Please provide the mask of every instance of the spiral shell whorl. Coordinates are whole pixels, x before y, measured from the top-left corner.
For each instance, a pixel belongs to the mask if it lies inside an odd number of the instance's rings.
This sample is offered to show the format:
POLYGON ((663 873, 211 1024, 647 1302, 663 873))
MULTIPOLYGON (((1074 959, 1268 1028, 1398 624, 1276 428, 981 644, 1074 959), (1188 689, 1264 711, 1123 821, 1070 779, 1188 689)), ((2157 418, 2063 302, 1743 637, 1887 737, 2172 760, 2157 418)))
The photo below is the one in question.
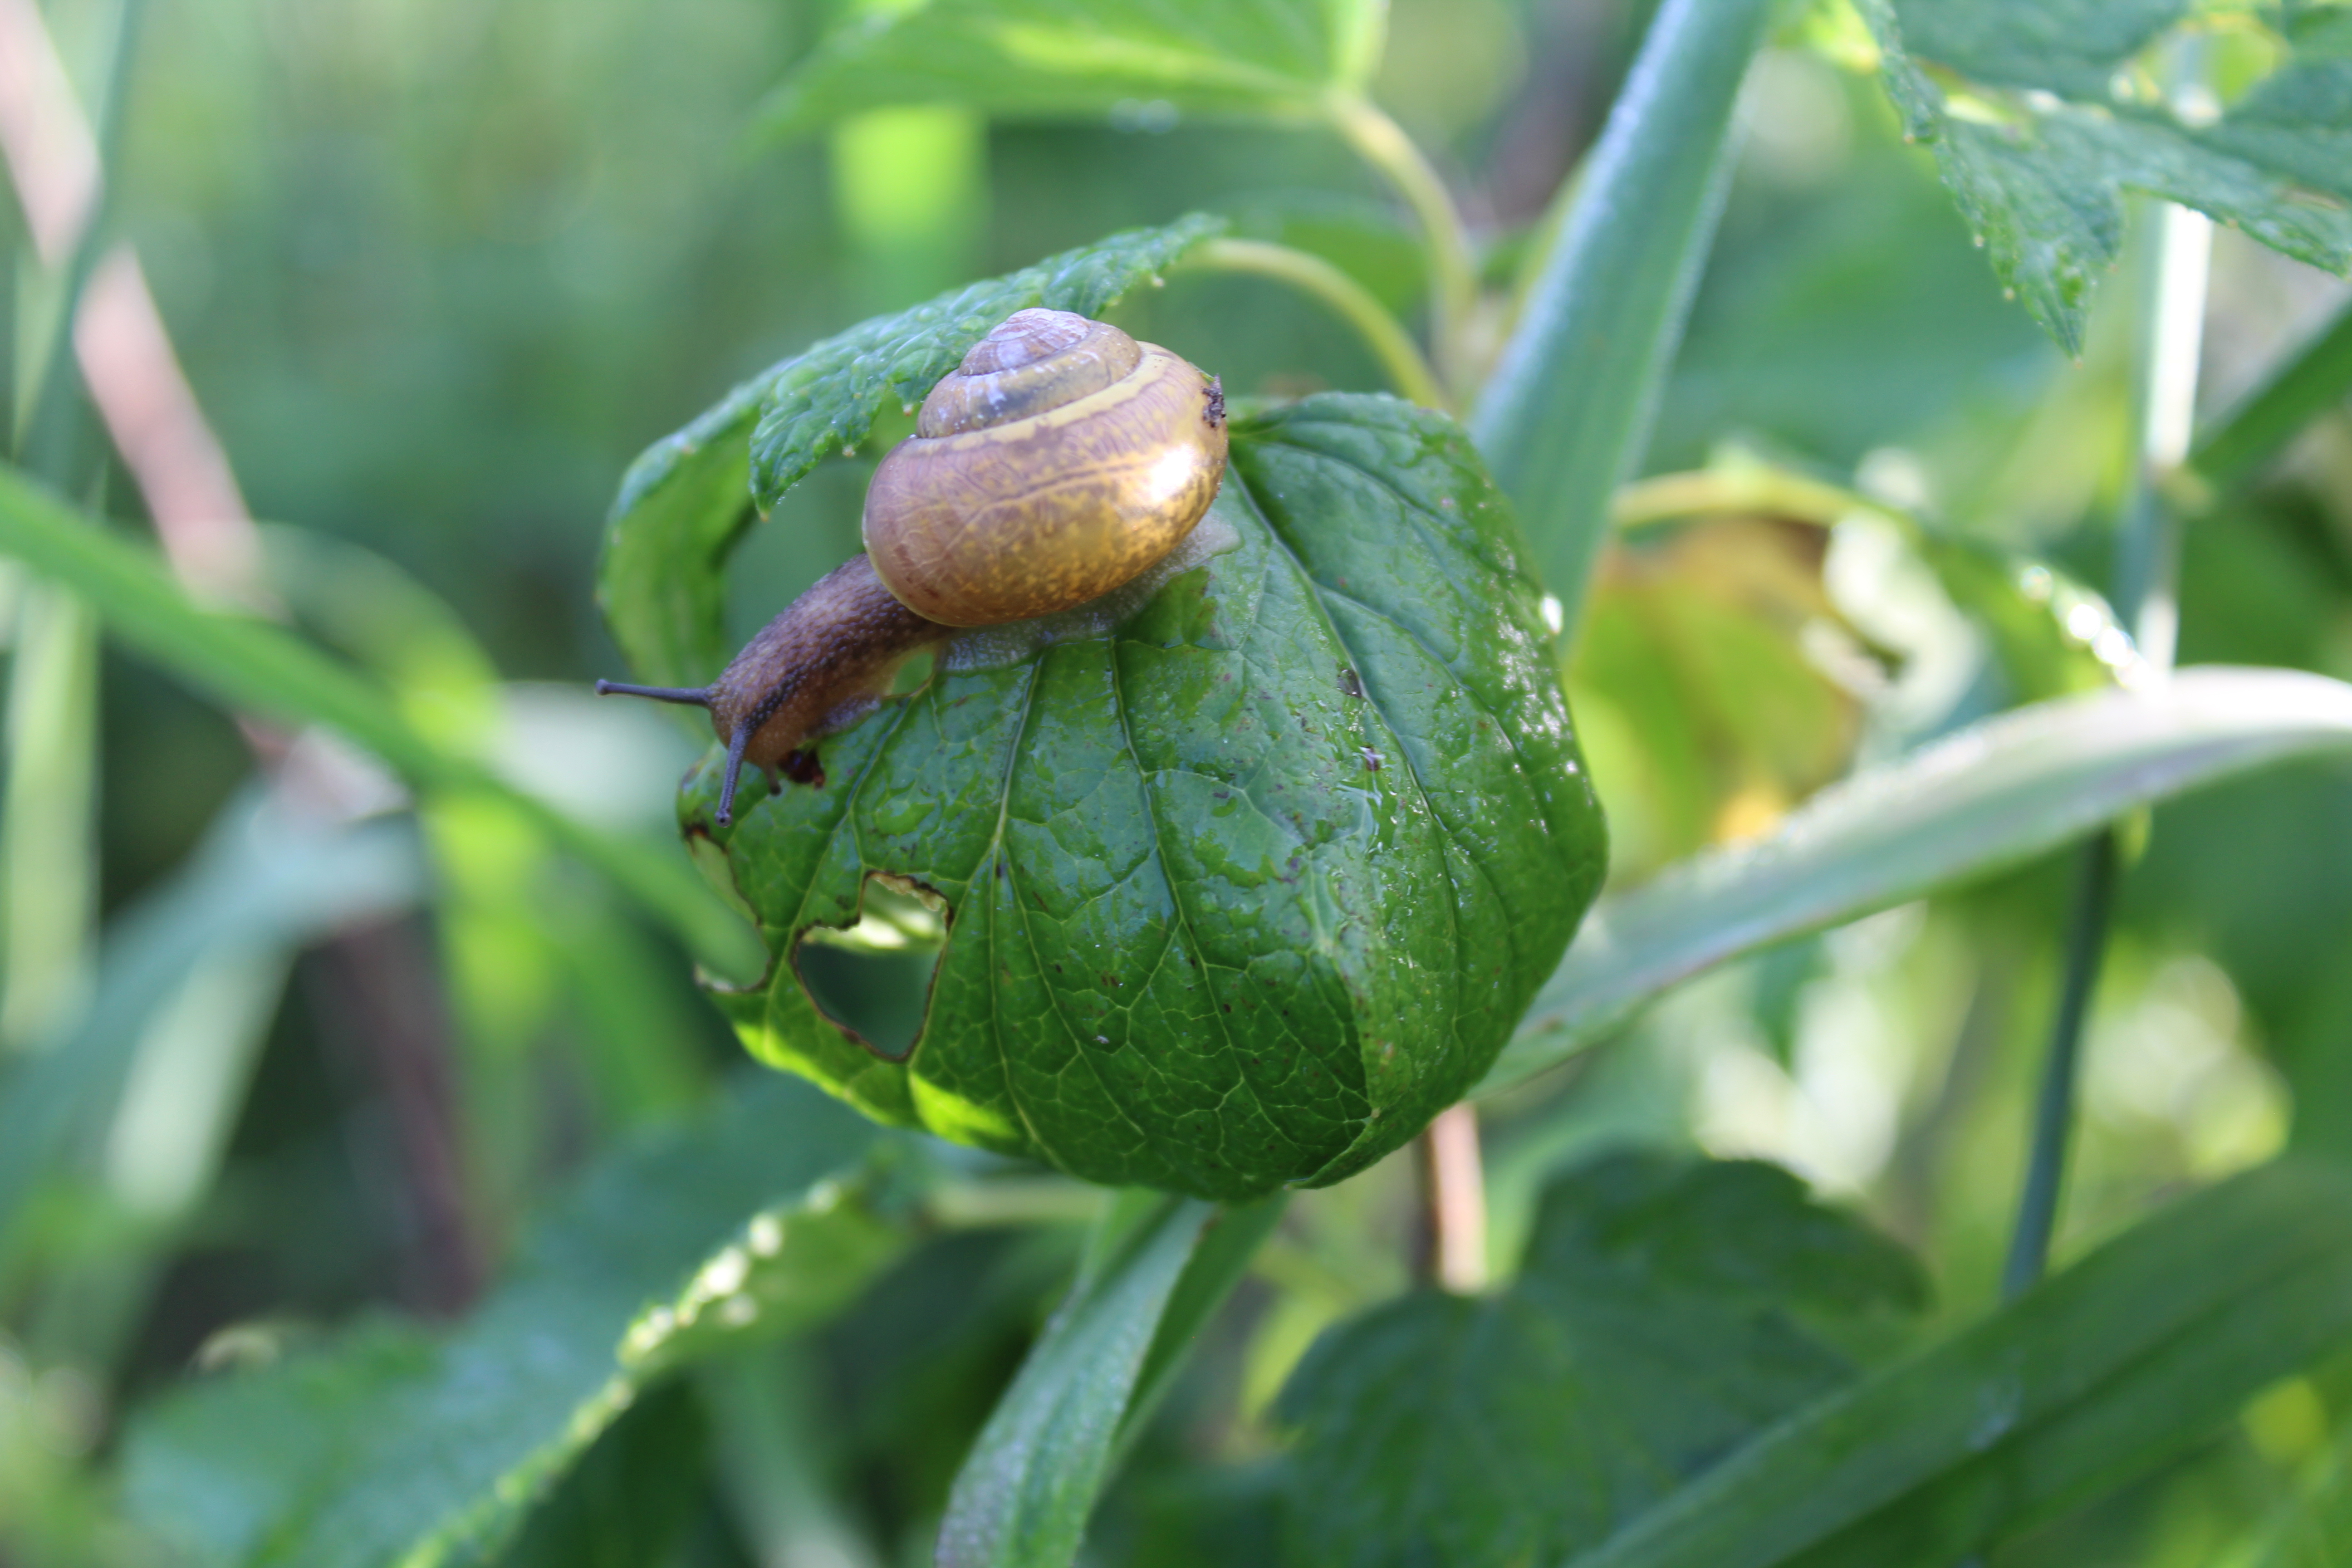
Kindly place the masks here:
POLYGON ((1071 312, 1034 308, 1014 313, 989 333, 927 397, 917 420, 918 437, 936 438, 1025 419, 1104 389, 1133 373, 1141 358, 1141 348, 1121 330, 1071 312))
POLYGON ((926 399, 914 435, 884 458, 866 495, 864 537, 877 574, 899 601, 927 618, 957 627, 996 625, 1056 613, 1102 596, 1145 572, 1181 543, 1213 501, 1227 451, 1221 395, 1214 382, 1184 360, 1107 325, 1065 311, 1025 310, 1001 322, 926 399))

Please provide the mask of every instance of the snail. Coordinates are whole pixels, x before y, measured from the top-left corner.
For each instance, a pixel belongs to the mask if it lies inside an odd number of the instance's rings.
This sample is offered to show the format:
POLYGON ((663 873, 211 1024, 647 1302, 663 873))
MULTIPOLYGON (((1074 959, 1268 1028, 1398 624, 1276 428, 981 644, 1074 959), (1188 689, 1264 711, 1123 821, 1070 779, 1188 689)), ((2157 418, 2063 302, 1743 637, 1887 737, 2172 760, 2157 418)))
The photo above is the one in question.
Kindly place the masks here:
POLYGON ((867 489, 862 526, 866 551, 827 574, 768 624, 707 689, 656 688, 598 680, 595 690, 705 707, 728 752, 716 819, 729 824, 742 767, 821 783, 809 742, 843 728, 876 705, 908 657, 968 628, 1035 618, 1087 604, 1130 582, 1172 552, 1208 510, 1223 476, 1227 443, 1221 383, 1168 351, 1074 312, 1028 308, 1000 322, 924 399, 914 433, 883 458, 867 489))

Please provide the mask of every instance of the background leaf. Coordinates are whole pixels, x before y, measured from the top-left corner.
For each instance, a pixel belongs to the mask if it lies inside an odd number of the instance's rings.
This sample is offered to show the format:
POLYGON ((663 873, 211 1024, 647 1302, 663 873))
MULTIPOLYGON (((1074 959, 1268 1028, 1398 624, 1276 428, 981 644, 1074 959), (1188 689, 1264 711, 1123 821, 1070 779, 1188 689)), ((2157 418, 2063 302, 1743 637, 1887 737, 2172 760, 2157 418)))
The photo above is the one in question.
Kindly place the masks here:
POLYGON ((1819 1326, 1868 1321, 1923 1304, 1924 1284, 1910 1258, 1890 1242, 1807 1201, 1797 1180, 1775 1167, 1632 1153, 1608 1157, 1548 1187, 1520 1275, 1495 1296, 1469 1300, 1423 1289, 1328 1331, 1284 1389, 1279 1414, 1296 1431, 1288 1560, 1301 1567, 1469 1568, 1556 1562, 1591 1544, 1752 1433, 1846 1380, 1852 1365, 1819 1326))
POLYGON ((2177 117, 2138 74, 2137 58, 2190 11, 2189 0, 2072 0, 2054 5, 2032 0, 1859 0, 1881 46, 1883 79, 1912 136, 1934 146, 1942 175, 1963 216, 1989 248, 1997 273, 2068 353, 2079 355, 2092 281, 2116 258, 2123 229, 2123 192, 2144 191, 2205 212, 2286 254, 2339 274, 2352 268, 2352 138, 2344 111, 2352 96, 2352 53, 2292 56, 2211 125, 2189 125, 2177 117), (1968 112, 1954 112, 1956 93, 1971 99, 1968 112))
POLYGON ((987 331, 1016 310, 1041 306, 1094 316, 1136 284, 1155 277, 1199 240, 1222 230, 1222 220, 1196 215, 1162 228, 1135 230, 1059 255, 1021 271, 963 288, 897 314, 874 318, 790 358, 739 386, 691 424, 647 449, 628 469, 610 515, 598 576, 598 599, 609 627, 638 679, 656 684, 701 684, 715 676, 732 654, 723 628, 725 562, 752 520, 754 498, 763 512, 825 458, 864 443, 877 416, 894 404, 916 404, 987 331))
POLYGON ((152 1526, 211 1563, 299 1563, 327 1568, 454 1562, 499 1545, 535 1499, 655 1379, 683 1363, 818 1321, 851 1299, 908 1240, 905 1222, 891 1216, 884 1173, 853 1174, 874 1136, 866 1124, 803 1085, 761 1074, 698 1121, 623 1148, 545 1220, 495 1296, 446 1340, 388 1321, 360 1328, 331 1350, 180 1392, 152 1408, 131 1436, 126 1472, 133 1507, 152 1526))
POLYGON ((2047 1518, 2095 1488, 2109 1489, 2193 1445, 2260 1388, 2352 1337, 2352 1178, 2334 1166, 2291 1163, 2264 1167, 2186 1200, 2123 1236, 1958 1337, 1811 1406, 1685 1488, 1600 1549, 1574 1559, 1576 1568, 1819 1568, 1958 1561, 2047 1518))
POLYGON ((2352 747, 2352 686, 2298 671, 2205 668, 2185 669, 2148 690, 2116 689, 2033 705, 1966 728, 1894 763, 1873 769, 1816 796, 1762 841, 1699 856, 1601 903, 1479 1090, 1490 1093, 1556 1064, 1630 1011, 1679 981, 1734 957, 2018 864, 2136 806, 2286 758, 2352 747))
POLYGON ((799 134, 863 109, 947 100, 1012 118, 1094 117, 1150 104, 1181 112, 1297 119, 1319 113, 1327 93, 1360 89, 1378 63, 1385 7, 1372 0, 929 0, 920 5, 866 10, 825 40, 770 98, 761 122, 775 135, 799 134))
POLYGON ((720 845, 778 959, 765 991, 719 994, 757 1055, 830 1085, 871 1113, 1008 1152, 1034 1154, 1091 1180, 1238 1199, 1290 1182, 1336 1182, 1398 1146, 1476 1079, 1572 930, 1601 872, 1602 836, 1507 509, 1452 422, 1386 397, 1328 395, 1234 425, 1232 465, 1218 503, 1181 553, 1105 610, 975 633, 947 648, 932 681, 822 744, 823 787, 794 786, 717 826, 718 752, 685 783, 679 807, 688 835, 720 845), (799 944, 813 929, 855 924, 877 878, 943 903, 950 929, 912 1054, 888 1057, 824 1015, 802 982, 799 944))

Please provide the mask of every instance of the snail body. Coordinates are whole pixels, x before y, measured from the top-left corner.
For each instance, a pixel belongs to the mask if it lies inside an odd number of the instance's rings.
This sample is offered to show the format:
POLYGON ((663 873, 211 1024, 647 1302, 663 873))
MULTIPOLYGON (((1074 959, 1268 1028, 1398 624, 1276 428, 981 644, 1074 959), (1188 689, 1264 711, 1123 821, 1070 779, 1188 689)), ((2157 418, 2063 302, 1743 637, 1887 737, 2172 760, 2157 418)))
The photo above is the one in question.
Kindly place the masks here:
POLYGON ((884 457, 868 489, 862 528, 866 550, 822 579, 766 626, 708 689, 651 688, 599 680, 597 691, 705 706, 730 753, 716 816, 728 824, 741 767, 819 778, 805 747, 875 706, 907 658, 964 629, 1050 616, 1110 594, 1170 555, 1210 508, 1223 471, 1227 441, 1220 384, 1170 352, 1072 312, 1035 309, 1018 311, 991 331, 924 400, 914 434, 884 457))

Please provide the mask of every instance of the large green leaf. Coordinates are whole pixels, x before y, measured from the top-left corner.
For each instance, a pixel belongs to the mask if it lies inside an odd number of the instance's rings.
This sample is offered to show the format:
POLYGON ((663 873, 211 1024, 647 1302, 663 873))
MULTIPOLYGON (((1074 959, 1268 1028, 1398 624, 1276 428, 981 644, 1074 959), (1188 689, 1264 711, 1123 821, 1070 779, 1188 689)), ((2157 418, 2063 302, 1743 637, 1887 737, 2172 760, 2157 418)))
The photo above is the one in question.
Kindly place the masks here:
POLYGON ((283 721, 326 726, 376 756, 415 786, 493 799, 519 814, 554 844, 597 869, 672 927, 688 948, 718 973, 734 974, 757 970, 757 952, 740 922, 682 860, 653 845, 591 826, 505 782, 477 759, 437 743, 418 731, 383 689, 279 627, 257 618, 200 606, 174 584, 153 555, 84 518, 9 468, 0 466, 0 551, 81 595, 119 639, 236 709, 283 721))
POLYGON ((1133 1193, 1122 1195, 1099 1229, 1080 1278, 991 1417, 954 1485, 936 1555, 940 1568, 1065 1568, 1075 1560, 1088 1516, 1122 1444, 1201 1327, 1230 1291, 1283 1210, 1280 1195, 1231 1210, 1192 1199, 1133 1193))
POLYGON ((1479 447, 1525 519, 1541 575, 1559 599, 1572 628, 1609 528, 1610 500, 1646 449, 1665 372, 1675 354, 1723 203, 1738 89, 1773 8, 1769 0, 1664 0, 1584 172, 1560 199, 1570 205, 1530 282, 1520 316, 1470 419, 1479 447))
POLYGON ((817 48, 778 89, 762 110, 762 123, 774 134, 799 134, 865 108, 947 100, 1013 118, 1094 117, 1151 104, 1183 112, 1296 119, 1316 115, 1330 93, 1361 89, 1379 61, 1385 6, 1374 0, 918 0, 913 4, 866 7, 817 48))
POLYGON ((723 630, 724 563, 753 520, 754 468, 759 506, 765 510, 825 457, 859 446, 884 408, 917 403, 988 330, 1018 309, 1041 306, 1094 315, 1135 285, 1156 276, 1199 240, 1222 229, 1222 220, 1196 215, 1162 228, 1134 230, 1059 255, 1021 271, 971 285, 895 315, 874 318, 783 361, 747 381, 683 429, 650 447, 628 469, 611 513, 599 572, 598 595, 608 626, 639 679, 665 685, 699 685, 716 675, 731 654, 723 630))
POLYGON ((1925 1291, 1915 1265, 1891 1242, 1807 1202, 1796 1179, 1768 1164, 1693 1163, 1654 1154, 1615 1155, 1555 1182, 1545 1194, 1522 1272, 1504 1291, 1475 1300, 1422 1290, 1328 1331, 1294 1374, 1278 1411, 1297 1430, 1289 1558, 1302 1568, 1484 1568, 1556 1562, 1591 1544, 1769 1423, 1845 1382, 1853 1368, 1822 1329, 1918 1307, 1925 1291))
POLYGON ((714 1114, 611 1155, 532 1237, 506 1283, 457 1331, 441 1340, 404 1325, 375 1323, 347 1334, 331 1349, 168 1395, 135 1425, 126 1458, 129 1495, 136 1513, 206 1563, 362 1568, 474 1560, 509 1536, 526 1509, 654 1379, 682 1363, 820 1320, 848 1301, 911 1237, 890 1196, 888 1165, 858 1165, 874 1137, 867 1126, 802 1086, 766 1077, 730 1096, 714 1114))
POLYGON ((2041 703, 1983 721, 1815 797, 1762 841, 1699 856, 1602 903, 1480 1089, 1506 1088, 1563 1059, 1641 1004, 1702 970, 1789 938, 1851 920, 2021 862, 2138 805, 2286 758, 2352 748, 2352 686, 2299 671, 2213 667, 2186 669, 2147 690, 2116 689, 2041 703))
POLYGON ((2136 1227, 1958 1337, 1830 1396, 1778 1426, 1665 1500, 1598 1550, 1571 1560, 1576 1568, 1878 1568, 1885 1564, 1957 1563, 2077 1502, 2136 1478, 2202 1439, 2264 1385, 2344 1345, 2352 1331, 2352 1176, 2336 1167, 2289 1163, 2264 1168, 2194 1196, 2136 1227))
POLYGON ((2185 0, 1859 0, 1881 46, 1883 78, 1912 138, 1933 144, 1945 183, 2007 285, 2069 353, 2079 353, 2092 282, 2113 263, 2121 244, 2124 191, 2143 191, 2201 210, 2294 257, 2342 274, 2352 263, 2352 54, 2340 37, 2308 43, 2210 124, 2191 124, 2176 116, 2140 69, 2138 59, 2193 9, 2185 0))
POLYGON ((686 832, 720 846, 777 958, 767 989, 719 994, 750 1047, 767 1061, 815 1078, 877 1116, 1008 1152, 1034 1154, 1088 1179, 1228 1198, 1340 1179, 1401 1144, 1479 1077, 1565 943, 1601 874, 1603 829, 1578 755, 1508 510, 1456 426, 1387 397, 1326 395, 1233 426, 1232 465, 1217 504, 1148 604, 977 634, 948 648, 932 682, 823 744, 821 786, 794 784, 722 827, 714 822, 719 754, 686 780, 679 806, 686 832), (799 978, 795 954, 813 928, 853 924, 873 881, 936 899, 950 922, 920 1037, 904 1058, 887 1057, 824 1016, 799 978))

